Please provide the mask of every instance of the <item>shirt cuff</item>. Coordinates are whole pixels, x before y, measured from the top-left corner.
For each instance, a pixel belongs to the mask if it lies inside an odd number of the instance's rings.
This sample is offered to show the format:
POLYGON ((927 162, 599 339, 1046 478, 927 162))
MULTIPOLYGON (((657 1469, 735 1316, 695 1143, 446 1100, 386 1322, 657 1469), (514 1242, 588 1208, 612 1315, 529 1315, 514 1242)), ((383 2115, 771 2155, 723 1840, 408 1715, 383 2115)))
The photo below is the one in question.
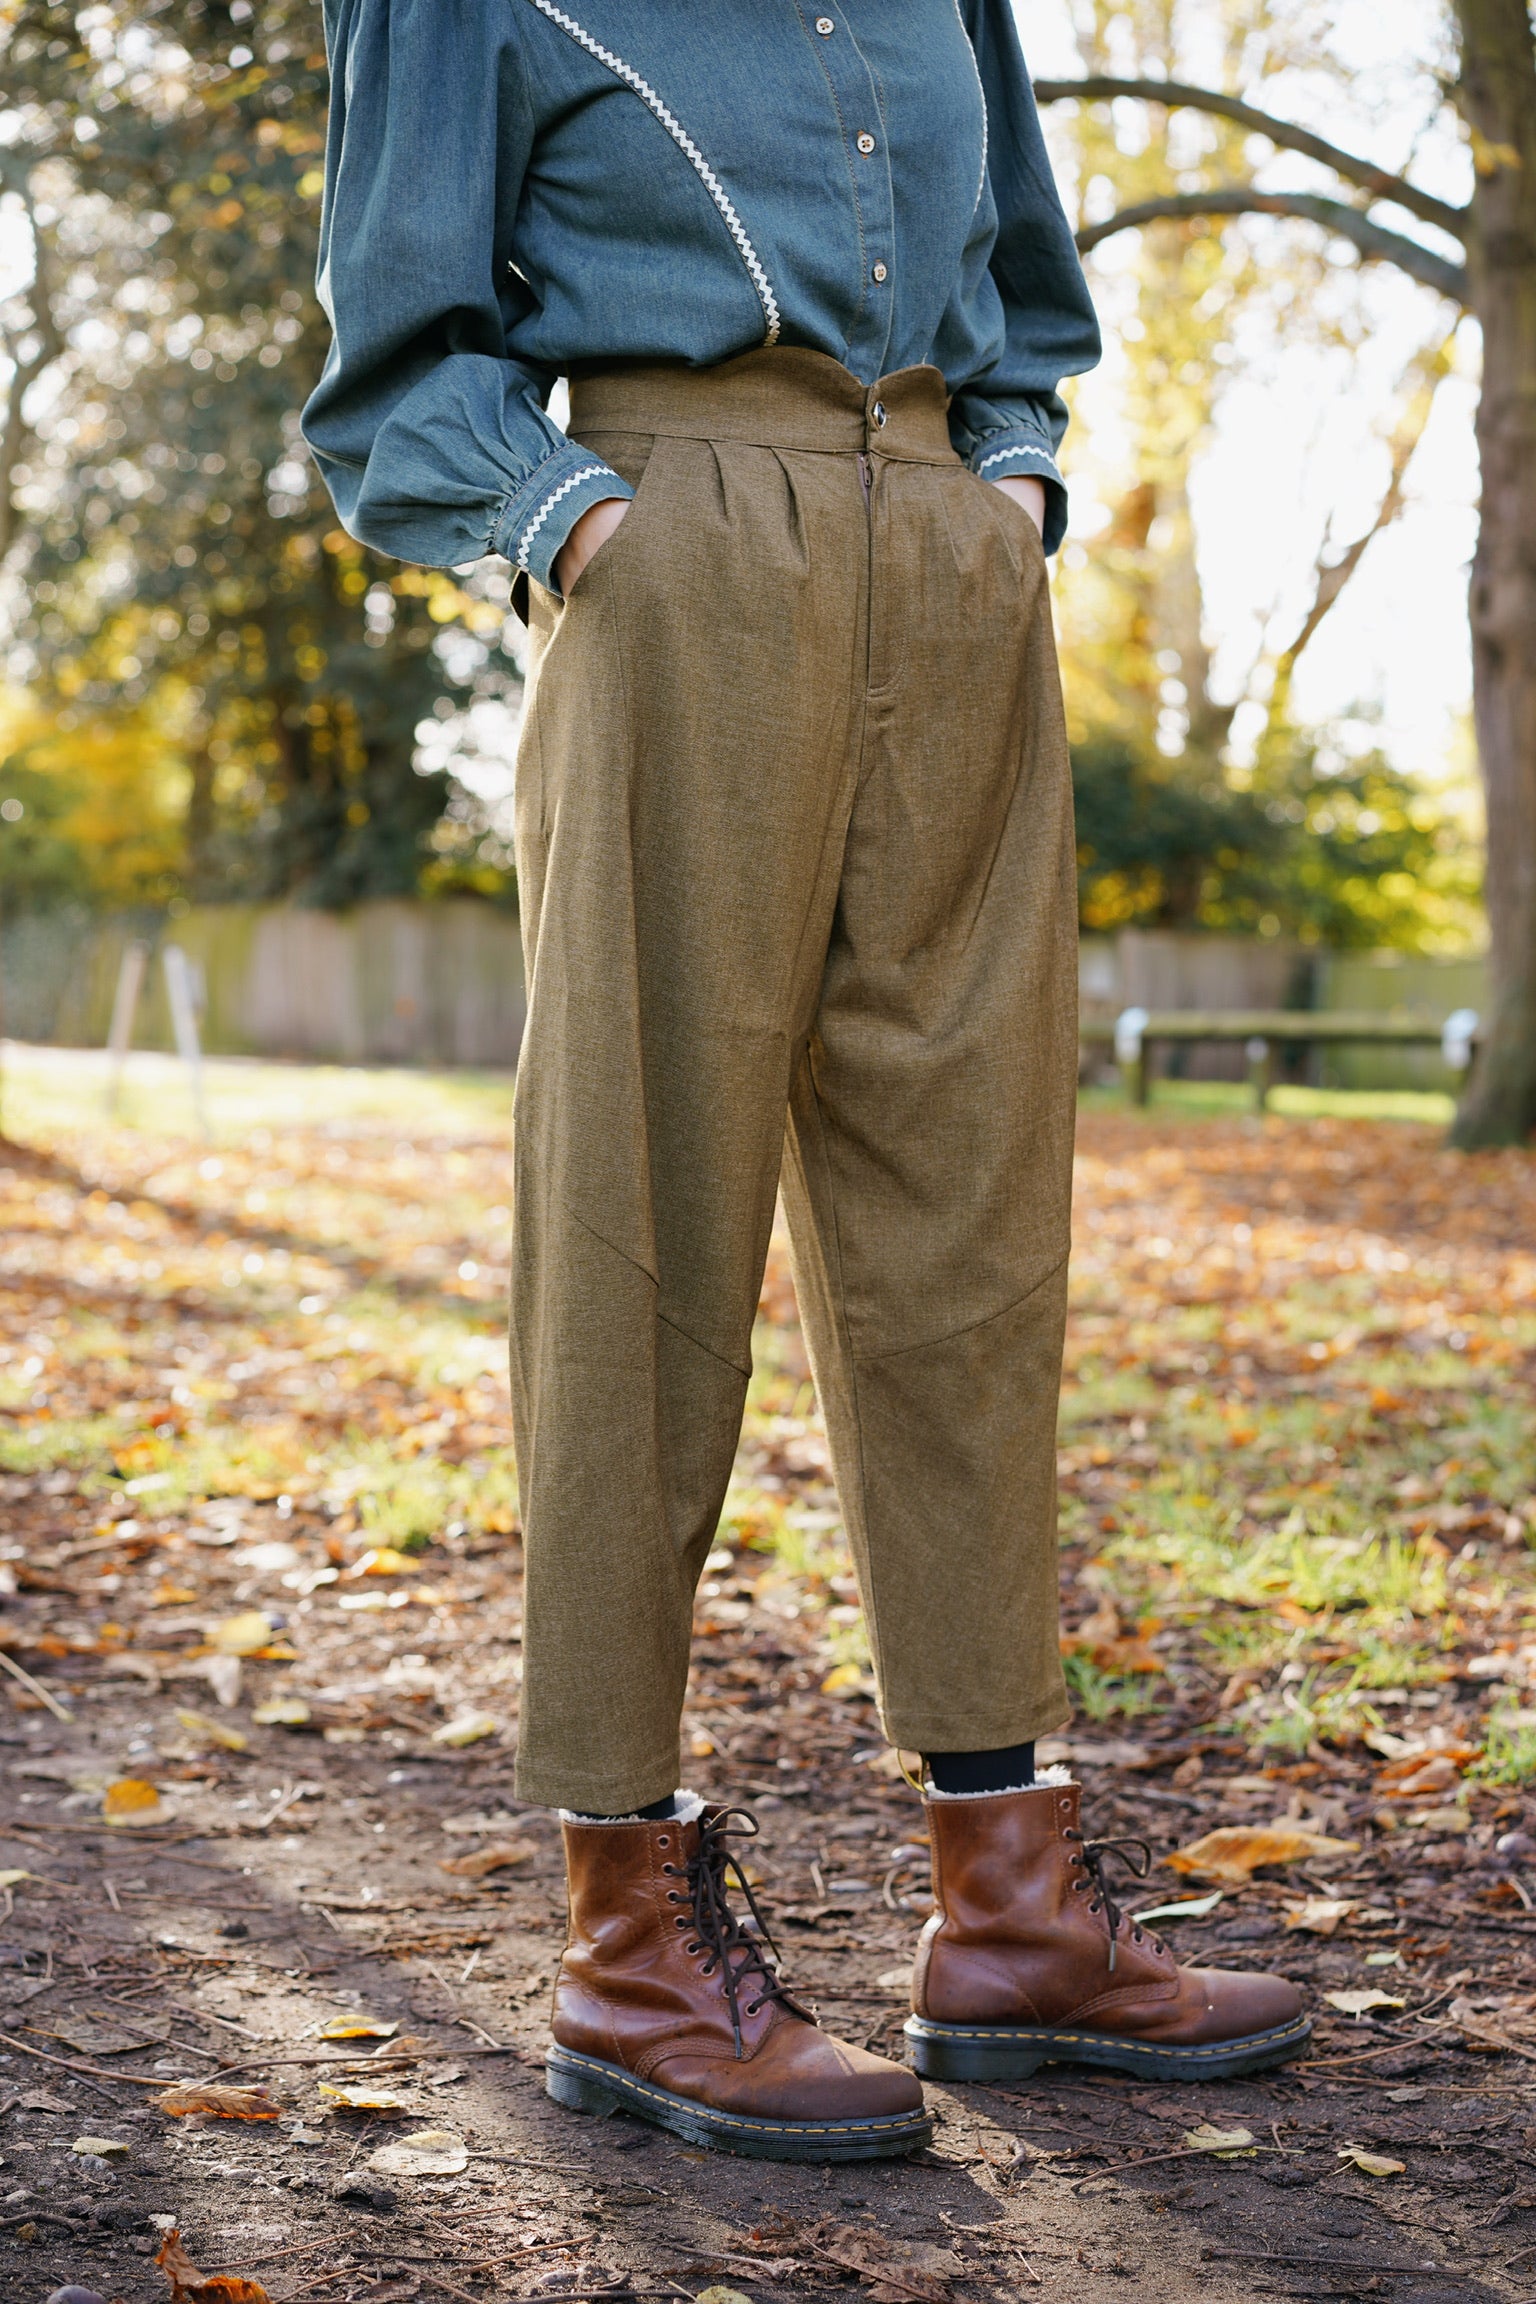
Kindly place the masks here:
POLYGON ((566 440, 527 475, 498 506, 487 548, 508 558, 519 575, 530 576, 549 590, 558 592, 553 566, 576 521, 594 504, 606 498, 632 499, 635 490, 597 456, 566 440))
POLYGON ((1007 476, 1039 477, 1045 484, 1046 512, 1043 540, 1046 553, 1054 553, 1064 536, 1067 520, 1067 489, 1051 448, 1035 434, 1022 430, 1004 435, 993 434, 978 443, 971 457, 971 469, 980 477, 990 482, 1007 476))

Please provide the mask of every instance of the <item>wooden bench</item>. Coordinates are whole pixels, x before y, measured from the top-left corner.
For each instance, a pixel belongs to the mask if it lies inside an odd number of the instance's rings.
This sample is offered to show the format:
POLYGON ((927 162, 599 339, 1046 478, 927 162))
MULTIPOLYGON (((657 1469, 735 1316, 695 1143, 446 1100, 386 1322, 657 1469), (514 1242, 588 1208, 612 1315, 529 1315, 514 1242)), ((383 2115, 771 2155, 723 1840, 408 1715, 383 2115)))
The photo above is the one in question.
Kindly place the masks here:
POLYGON ((1464 1076, 1473 1061, 1481 1032, 1477 1012, 1465 1008, 1438 1022, 1357 1011, 1154 1011, 1130 1006, 1113 1023, 1085 1026, 1083 1040, 1111 1044, 1134 1105, 1148 1104, 1151 1078, 1150 1051, 1157 1045, 1211 1043, 1244 1045, 1257 1108, 1263 1110, 1275 1078, 1279 1051, 1284 1047, 1356 1044, 1384 1047, 1438 1046, 1449 1069, 1464 1076))

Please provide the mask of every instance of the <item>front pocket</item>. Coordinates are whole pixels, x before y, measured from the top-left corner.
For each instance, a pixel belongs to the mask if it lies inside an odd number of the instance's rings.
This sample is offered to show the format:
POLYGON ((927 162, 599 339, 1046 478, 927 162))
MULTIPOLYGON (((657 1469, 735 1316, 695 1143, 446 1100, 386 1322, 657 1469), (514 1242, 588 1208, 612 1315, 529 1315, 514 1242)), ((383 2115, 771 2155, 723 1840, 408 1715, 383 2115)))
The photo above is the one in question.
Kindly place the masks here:
POLYGON ((626 514, 585 565, 567 597, 574 600, 585 587, 592 569, 609 558, 636 520, 652 466, 656 440, 646 435, 594 433, 577 444, 598 456, 634 490, 626 514))

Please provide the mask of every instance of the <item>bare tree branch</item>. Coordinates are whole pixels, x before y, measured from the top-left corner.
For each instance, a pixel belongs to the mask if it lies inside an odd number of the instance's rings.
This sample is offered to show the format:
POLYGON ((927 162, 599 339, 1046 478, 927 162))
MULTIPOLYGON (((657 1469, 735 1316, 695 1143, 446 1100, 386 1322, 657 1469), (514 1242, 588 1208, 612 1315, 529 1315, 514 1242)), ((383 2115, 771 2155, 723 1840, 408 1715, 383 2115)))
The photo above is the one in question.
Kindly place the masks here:
POLYGON ((1308 194, 1264 192, 1244 187, 1165 196, 1129 207, 1103 222, 1082 228, 1075 237, 1083 254, 1118 232, 1165 219, 1185 220, 1256 213, 1301 218, 1351 241, 1365 259, 1390 262, 1421 283, 1465 305, 1471 300, 1466 268, 1433 253, 1407 237, 1380 227, 1346 203, 1308 194))
POLYGON ((1042 104, 1065 100, 1102 101, 1124 97, 1161 104, 1169 108, 1192 108, 1225 118, 1283 147, 1302 152, 1375 197, 1390 199, 1425 221, 1463 239, 1468 227, 1467 212, 1420 190, 1406 179, 1331 144, 1302 128, 1221 93, 1171 81, 1120 79, 1098 76, 1069 81, 1036 81, 1035 95, 1042 104))
POLYGON ((14 179, 3 188, 13 191, 22 203, 32 238, 34 258, 33 280, 25 294, 30 316, 18 324, 0 327, 0 347, 11 362, 11 375, 0 425, 0 564, 4 561, 21 530, 22 516, 15 498, 15 473, 27 454, 34 430, 23 413, 26 394, 37 378, 65 352, 67 342, 56 316, 53 253, 50 239, 38 219, 29 184, 14 179))
POLYGON ((1276 659, 1268 706, 1268 730, 1273 732, 1285 715, 1297 663, 1357 571, 1369 546, 1400 517, 1406 502, 1405 486, 1409 467, 1425 433, 1439 386, 1450 369, 1456 331, 1454 327, 1440 342, 1417 357, 1410 372, 1417 371, 1417 383, 1389 436, 1389 482, 1369 526, 1333 560, 1326 558, 1326 542, 1315 563, 1313 600, 1296 634, 1276 659))

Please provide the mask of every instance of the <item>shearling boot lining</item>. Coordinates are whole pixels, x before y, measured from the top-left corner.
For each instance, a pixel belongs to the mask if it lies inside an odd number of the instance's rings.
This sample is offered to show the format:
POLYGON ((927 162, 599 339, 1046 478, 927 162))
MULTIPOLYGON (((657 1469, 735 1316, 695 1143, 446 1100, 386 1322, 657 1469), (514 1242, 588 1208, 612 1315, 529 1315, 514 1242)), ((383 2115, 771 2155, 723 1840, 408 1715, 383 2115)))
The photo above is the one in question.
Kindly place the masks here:
MULTIPOLYGON (((661 1821, 687 1823, 695 1821, 703 1814, 704 1802, 702 1796, 686 1789, 679 1789, 674 1795, 674 1816, 661 1821)), ((606 1816, 592 1815, 562 1809, 558 1812, 562 1823, 580 1825, 627 1824, 649 1821, 636 1815, 606 1816)))
POLYGON ((1014 1796, 1018 1793, 1043 1787, 1062 1787, 1071 1785, 1076 1781, 1065 1766, 1054 1765, 1038 1769, 1031 1784, 997 1788, 986 1792, 948 1793, 940 1791, 930 1782, 924 1784, 924 1797, 936 1801, 962 1801, 985 1800, 1014 1796))

